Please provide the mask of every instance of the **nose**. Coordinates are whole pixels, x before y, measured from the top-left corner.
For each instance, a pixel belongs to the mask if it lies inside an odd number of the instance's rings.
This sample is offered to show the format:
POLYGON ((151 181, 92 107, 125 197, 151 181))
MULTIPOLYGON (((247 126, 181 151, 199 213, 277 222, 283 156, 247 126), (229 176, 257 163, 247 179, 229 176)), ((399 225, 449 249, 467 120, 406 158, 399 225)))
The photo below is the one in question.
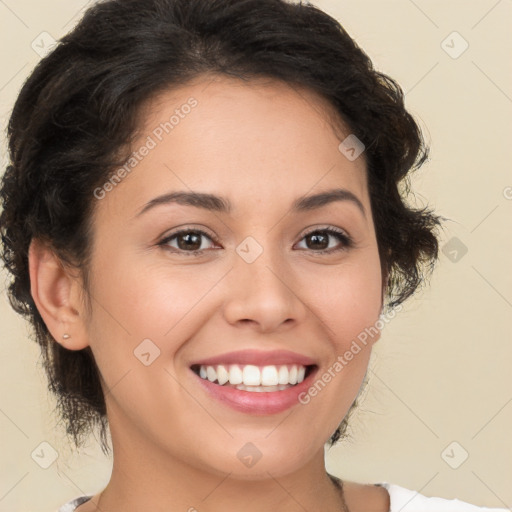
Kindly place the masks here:
POLYGON ((250 264, 241 257, 236 256, 233 270, 229 274, 229 281, 226 288, 228 296, 224 306, 224 316, 229 323, 238 327, 251 328, 261 332, 269 332, 282 329, 284 325, 291 327, 302 321, 306 315, 307 309, 297 285, 299 280, 294 278, 294 272, 283 260, 278 261, 278 257, 270 257, 270 251, 265 251, 254 261, 250 264))

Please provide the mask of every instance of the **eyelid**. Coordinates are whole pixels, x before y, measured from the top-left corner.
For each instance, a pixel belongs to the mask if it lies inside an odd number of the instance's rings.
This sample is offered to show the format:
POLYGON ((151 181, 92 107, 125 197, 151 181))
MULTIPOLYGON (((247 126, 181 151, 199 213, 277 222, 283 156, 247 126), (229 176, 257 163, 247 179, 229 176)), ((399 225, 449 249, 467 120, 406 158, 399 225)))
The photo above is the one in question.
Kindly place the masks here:
POLYGON ((165 233, 157 238, 161 240, 177 235, 184 232, 199 232, 209 237, 214 241, 218 242, 218 238, 215 233, 211 231, 203 225, 185 224, 186 225, 179 226, 171 230, 164 232, 165 233))
POLYGON ((330 225, 322 225, 318 226, 313 226, 311 229, 307 228, 307 230, 302 234, 301 239, 310 234, 314 233, 318 231, 333 231, 348 238, 351 238, 349 234, 343 229, 330 225))

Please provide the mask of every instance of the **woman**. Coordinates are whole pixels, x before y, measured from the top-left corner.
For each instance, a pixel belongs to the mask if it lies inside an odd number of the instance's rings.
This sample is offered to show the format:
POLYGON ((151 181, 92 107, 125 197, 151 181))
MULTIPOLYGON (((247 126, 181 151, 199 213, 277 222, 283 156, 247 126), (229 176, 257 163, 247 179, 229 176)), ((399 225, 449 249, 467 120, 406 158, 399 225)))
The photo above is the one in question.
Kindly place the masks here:
POLYGON ((365 377, 372 347, 380 337, 379 316, 396 310, 428 276, 438 256, 437 228, 442 220, 431 211, 410 209, 399 191, 408 173, 422 164, 427 154, 417 124, 405 109, 401 89, 392 79, 374 70, 370 61, 334 19, 314 7, 275 0, 125 0, 103 2, 89 9, 83 19, 37 67, 19 94, 9 125, 11 161, 1 187, 3 259, 13 278, 9 293, 13 307, 30 319, 43 354, 51 391, 58 396, 61 413, 77 446, 92 429, 99 425, 105 453, 107 424, 111 434, 114 462, 110 483, 95 496, 81 496, 62 506, 60 512, 197 510, 298 511, 490 510, 454 500, 427 497, 386 482, 373 485, 343 482, 325 471, 324 445, 341 439, 365 377))

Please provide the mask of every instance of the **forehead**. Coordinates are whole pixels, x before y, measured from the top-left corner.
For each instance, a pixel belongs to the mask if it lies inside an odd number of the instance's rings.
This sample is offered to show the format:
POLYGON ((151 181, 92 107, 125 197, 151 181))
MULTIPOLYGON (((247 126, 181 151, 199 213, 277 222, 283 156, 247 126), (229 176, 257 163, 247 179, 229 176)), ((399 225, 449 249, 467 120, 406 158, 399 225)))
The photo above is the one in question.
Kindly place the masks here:
POLYGON ((261 79, 246 81, 230 77, 206 76, 184 85, 161 93, 146 103, 140 112, 137 135, 131 146, 131 151, 144 153, 134 164, 121 184, 108 194, 107 199, 111 207, 122 198, 122 203, 129 209, 135 209, 158 193, 188 189, 230 197, 235 210, 249 198, 258 203, 284 205, 297 197, 342 185, 358 195, 364 203, 367 193, 364 155, 351 162, 339 149, 340 142, 351 133, 340 121, 328 101, 307 89, 270 79, 261 79))
POLYGON ((152 127, 155 120, 159 120, 159 113, 173 103, 177 108, 190 97, 195 97, 201 104, 203 113, 211 112, 220 106, 224 109, 231 105, 226 114, 232 116, 237 111, 241 117, 249 113, 253 119, 259 119, 263 113, 268 114, 268 106, 277 112, 293 114, 294 112, 306 114, 310 122, 312 115, 323 122, 329 121, 332 125, 336 124, 336 130, 345 130, 339 116, 335 114, 335 110, 328 100, 312 90, 303 86, 267 77, 255 77, 248 79, 243 79, 231 76, 214 74, 205 74, 196 77, 185 84, 163 91, 152 97, 142 105, 140 123, 144 124, 146 131, 152 127))

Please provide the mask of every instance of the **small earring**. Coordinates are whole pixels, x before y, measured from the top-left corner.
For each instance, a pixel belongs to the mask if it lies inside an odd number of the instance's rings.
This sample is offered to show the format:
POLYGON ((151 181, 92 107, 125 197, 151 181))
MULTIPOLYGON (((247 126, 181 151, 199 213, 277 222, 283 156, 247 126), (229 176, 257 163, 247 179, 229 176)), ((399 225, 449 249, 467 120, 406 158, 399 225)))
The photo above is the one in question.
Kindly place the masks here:
POLYGON ((67 340, 68 339, 70 338, 70 335, 66 333, 65 332, 62 336, 62 338, 67 340))

